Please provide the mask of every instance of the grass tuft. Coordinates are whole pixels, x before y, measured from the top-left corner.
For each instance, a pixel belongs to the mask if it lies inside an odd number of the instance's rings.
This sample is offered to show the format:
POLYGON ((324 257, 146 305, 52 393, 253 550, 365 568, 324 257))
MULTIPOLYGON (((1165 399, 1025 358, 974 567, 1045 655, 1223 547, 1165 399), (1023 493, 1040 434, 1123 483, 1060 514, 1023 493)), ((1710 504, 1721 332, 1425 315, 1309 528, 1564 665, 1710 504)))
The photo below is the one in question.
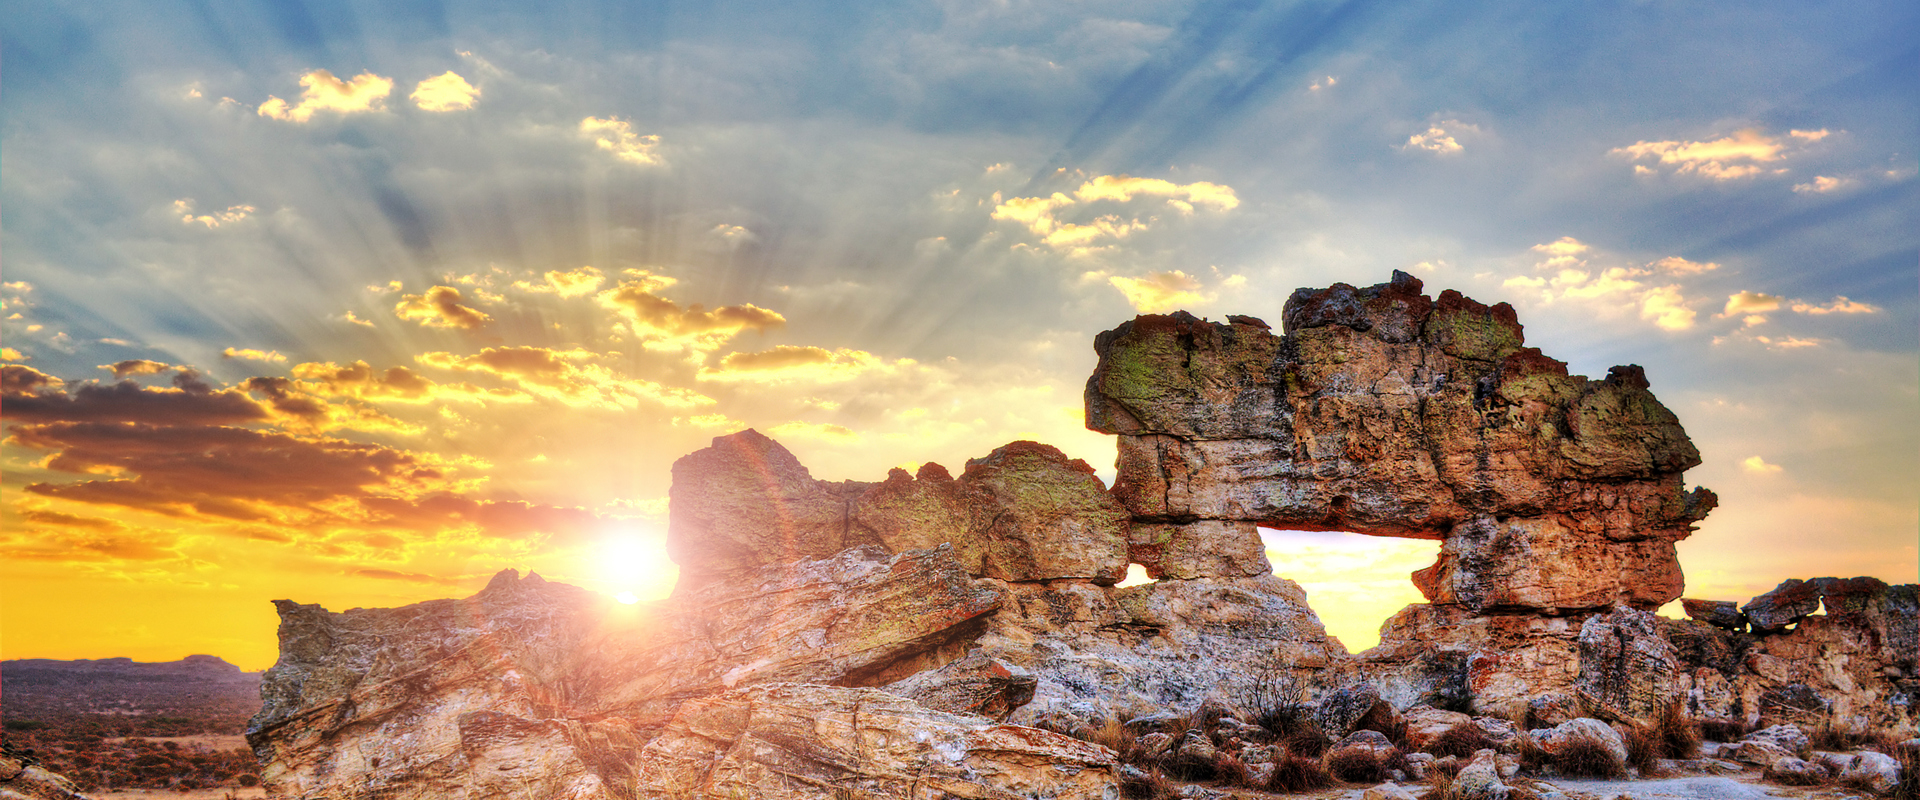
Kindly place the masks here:
POLYGON ((1625 778, 1625 764, 1616 757, 1604 741, 1592 735, 1575 735, 1569 737, 1551 757, 1553 765, 1564 775, 1577 778, 1625 778))
POLYGON ((1387 770, 1373 749, 1366 747, 1347 747, 1330 753, 1326 759, 1327 769, 1332 776, 1343 782, 1361 784, 1374 784, 1386 779, 1387 770))
POLYGON ((1296 793, 1326 788, 1332 785, 1332 777, 1318 759, 1291 754, 1275 762, 1275 770, 1267 785, 1268 790, 1281 793, 1296 793))
POLYGON ((1470 757, 1480 749, 1493 749, 1497 747, 1494 740, 1484 729, 1469 721, 1458 724, 1443 732, 1429 743, 1426 751, 1438 757, 1453 756, 1463 758, 1470 757))

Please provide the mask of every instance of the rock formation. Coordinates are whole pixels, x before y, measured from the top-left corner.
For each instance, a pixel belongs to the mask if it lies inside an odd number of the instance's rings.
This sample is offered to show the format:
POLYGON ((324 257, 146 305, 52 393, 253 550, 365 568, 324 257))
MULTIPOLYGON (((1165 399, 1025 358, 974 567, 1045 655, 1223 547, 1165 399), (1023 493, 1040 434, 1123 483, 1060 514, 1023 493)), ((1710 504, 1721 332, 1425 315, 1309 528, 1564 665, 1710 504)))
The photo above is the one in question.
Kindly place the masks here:
MULTIPOLYGON (((1087 386, 1088 426, 1119 436, 1117 485, 1106 488, 1088 465, 1041 443, 1013 442, 952 472, 933 463, 874 482, 818 480, 778 442, 747 429, 675 462, 667 548, 682 576, 668 600, 629 607, 575 588, 505 571, 473 598, 340 613, 279 600, 281 649, 249 734, 271 788, 291 799, 754 797, 1112 797, 1124 771, 1112 751, 1069 737, 1119 722, 1151 729, 1157 711, 1213 708, 1218 725, 1252 730, 1217 702, 1262 703, 1356 742, 1400 718, 1428 739, 1469 718, 1496 743, 1522 734, 1490 713, 1543 726, 1648 722, 1682 699, 1695 713, 1765 719, 1797 711, 1863 713, 1913 697, 1914 587, 1827 579, 1795 584, 1745 606, 1689 601, 1710 624, 1653 617, 1683 586, 1673 547, 1715 504, 1712 493, 1681 482, 1700 455, 1636 366, 1589 381, 1529 347, 1509 306, 1483 306, 1452 291, 1430 300, 1417 280, 1398 272, 1391 284, 1298 291, 1286 306, 1284 336, 1247 316, 1213 324, 1183 313, 1142 316, 1098 337, 1099 366, 1087 386), (1411 576, 1430 602, 1405 608, 1384 626, 1382 645, 1355 658, 1328 637, 1297 584, 1273 574, 1256 525, 1442 540, 1438 563, 1411 576), (1155 581, 1119 587, 1131 562, 1155 581)), ((1183 759, 1216 744, 1190 730, 1152 745, 1183 759)), ((1272 747, 1243 750, 1248 768, 1274 772, 1272 747)))

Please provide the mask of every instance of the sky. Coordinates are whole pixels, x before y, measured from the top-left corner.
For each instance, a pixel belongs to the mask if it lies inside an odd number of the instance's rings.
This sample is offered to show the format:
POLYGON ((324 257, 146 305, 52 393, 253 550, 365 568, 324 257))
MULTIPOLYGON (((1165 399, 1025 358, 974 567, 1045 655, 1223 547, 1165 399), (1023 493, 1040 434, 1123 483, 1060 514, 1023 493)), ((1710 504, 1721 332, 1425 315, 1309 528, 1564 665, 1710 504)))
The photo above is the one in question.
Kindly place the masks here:
MULTIPOLYGON (((6 370, 0 521, 0 656, 161 660, 208 652, 255 670, 274 661, 275 597, 344 610, 471 594, 504 567, 642 599, 665 595, 676 573, 661 549, 672 461, 746 426, 778 438, 822 479, 881 480, 889 468, 934 461, 955 469, 1013 439, 1043 440, 1113 476, 1114 439, 1084 430, 1081 395, 1096 334, 1140 313, 1248 314, 1275 322, 1295 287, 1385 282, 1395 269, 1518 310, 1528 341, 1586 376, 1636 362, 1703 452, 1688 481, 1717 491, 1722 504, 1680 548, 1690 596, 1743 601, 1790 577, 1866 575, 1915 582, 1920 476, 1920 7, 1910 2, 1152 1, 660 2, 8 0, 0 17, 0 351, 6 370)), ((1433 542, 1269 533, 1277 573, 1301 582, 1331 630, 1358 649, 1399 605, 1419 600, 1405 574, 1432 561, 1433 542)))

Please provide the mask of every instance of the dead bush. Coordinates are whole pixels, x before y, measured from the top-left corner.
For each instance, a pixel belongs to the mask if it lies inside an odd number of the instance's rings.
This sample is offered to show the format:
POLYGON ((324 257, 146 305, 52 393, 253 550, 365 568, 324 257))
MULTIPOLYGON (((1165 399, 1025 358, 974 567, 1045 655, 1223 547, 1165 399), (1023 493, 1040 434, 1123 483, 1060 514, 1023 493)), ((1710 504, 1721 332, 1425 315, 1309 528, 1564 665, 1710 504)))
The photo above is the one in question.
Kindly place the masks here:
POLYGON ((1625 739, 1627 750, 1627 765, 1638 772, 1640 777, 1651 777, 1658 772, 1658 764, 1666 744, 1655 726, 1637 724, 1629 726, 1625 739))
POLYGON ((1706 717, 1696 720, 1697 729, 1700 736, 1709 741, 1722 742, 1737 742, 1752 730, 1743 721, 1725 718, 1706 717))
POLYGON ((1166 800, 1177 796, 1175 789, 1165 776, 1153 771, 1145 771, 1123 775, 1119 783, 1121 796, 1130 800, 1166 800))
POLYGON ((1872 741, 1872 738, 1866 730, 1850 730, 1837 725, 1832 718, 1823 720, 1808 733, 1812 749, 1839 752, 1856 750, 1872 741))
POLYGON ((1282 743, 1289 753, 1308 758, 1319 758, 1328 750, 1333 741, 1313 722, 1307 721, 1296 727, 1282 739, 1282 743))
POLYGON ((1425 751, 1438 757, 1451 756, 1466 758, 1470 757, 1480 749, 1496 749, 1496 744, 1493 738, 1481 727, 1470 721, 1455 725, 1434 738, 1429 744, 1425 751))
POLYGON ((1217 756, 1214 767, 1216 780, 1235 786, 1254 788, 1247 764, 1237 756, 1223 751, 1217 756))
POLYGON ((1332 752, 1326 756, 1327 771, 1335 778, 1346 783, 1369 784, 1376 784, 1386 779, 1387 771, 1378 755, 1373 749, 1366 747, 1346 747, 1332 752))
POLYGON ((1332 785, 1332 777, 1318 759, 1289 755, 1275 762, 1275 769, 1267 784, 1267 790, 1282 793, 1296 793, 1326 788, 1332 785))
POLYGON ((1698 723, 1686 714, 1681 703, 1676 702, 1669 705, 1657 721, 1657 733, 1663 745, 1662 758, 1690 759, 1699 757, 1702 734, 1698 723))
POLYGON ((1552 764, 1565 776, 1580 778, 1625 778, 1625 764, 1617 758, 1604 741, 1592 735, 1575 735, 1569 737, 1551 757, 1552 764))

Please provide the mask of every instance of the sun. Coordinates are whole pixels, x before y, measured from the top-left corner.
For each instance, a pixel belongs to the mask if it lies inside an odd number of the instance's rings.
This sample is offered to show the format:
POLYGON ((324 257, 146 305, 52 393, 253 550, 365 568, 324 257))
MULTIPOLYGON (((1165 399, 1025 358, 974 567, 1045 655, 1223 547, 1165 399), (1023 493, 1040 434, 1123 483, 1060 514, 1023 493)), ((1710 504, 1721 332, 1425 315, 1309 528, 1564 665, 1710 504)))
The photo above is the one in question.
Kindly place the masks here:
POLYGON ((666 556, 660 538, 633 531, 622 531, 608 536, 590 555, 598 562, 593 565, 605 592, 621 603, 634 604, 644 600, 668 595, 678 571, 666 556))

